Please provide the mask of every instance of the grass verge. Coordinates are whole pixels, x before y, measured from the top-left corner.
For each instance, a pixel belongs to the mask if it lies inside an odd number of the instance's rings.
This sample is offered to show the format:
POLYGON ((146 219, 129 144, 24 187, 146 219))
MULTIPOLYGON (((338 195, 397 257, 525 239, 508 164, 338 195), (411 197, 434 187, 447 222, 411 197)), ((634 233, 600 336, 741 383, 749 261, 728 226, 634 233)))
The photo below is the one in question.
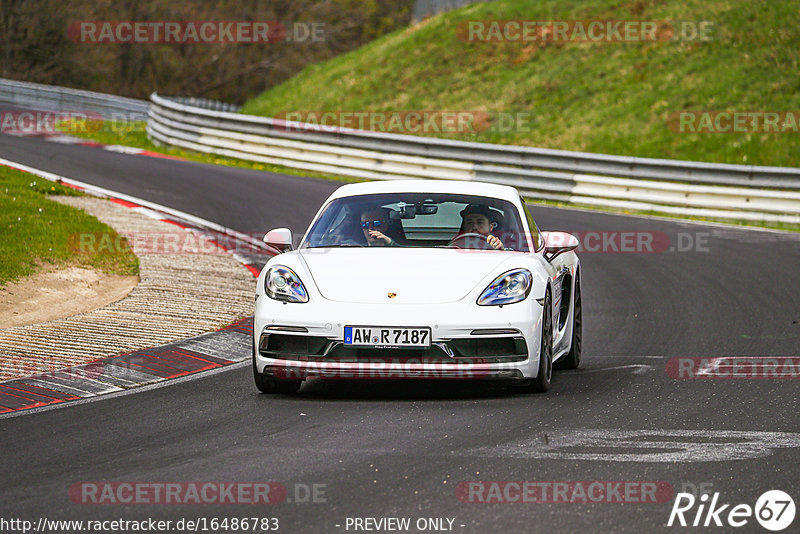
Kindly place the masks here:
MULTIPOLYGON (((672 121, 678 112, 780 112, 800 110, 800 28, 796 3, 786 2, 754 2, 747 0, 572 0, 508 0, 475 4, 427 19, 412 27, 391 33, 357 50, 306 68, 300 74, 245 103, 242 113, 276 117, 289 112, 367 112, 446 111, 528 114, 529 121, 514 123, 491 122, 488 128, 458 129, 429 135, 465 140, 632 156, 755 165, 800 166, 800 140, 796 121, 779 130, 746 127, 725 133, 693 133, 690 125, 677 129, 672 121), (489 35, 490 21, 673 21, 679 37, 673 40, 614 42, 574 38, 564 41, 533 40, 492 42, 464 39, 463 30, 476 22, 484 28, 478 35, 489 35), (711 31, 702 38, 692 39, 688 28, 703 24, 711 31)), ((690 124, 706 132, 699 117, 690 124)))
POLYGON ((75 265, 94 268, 110 274, 138 275, 139 259, 128 249, 122 252, 99 251, 90 253, 78 253, 74 244, 79 233, 85 232, 109 234, 114 241, 118 235, 112 228, 81 210, 49 200, 47 195, 82 195, 75 190, 11 168, 0 166, 0 253, 0 287, 11 281, 33 274, 43 265, 75 265))

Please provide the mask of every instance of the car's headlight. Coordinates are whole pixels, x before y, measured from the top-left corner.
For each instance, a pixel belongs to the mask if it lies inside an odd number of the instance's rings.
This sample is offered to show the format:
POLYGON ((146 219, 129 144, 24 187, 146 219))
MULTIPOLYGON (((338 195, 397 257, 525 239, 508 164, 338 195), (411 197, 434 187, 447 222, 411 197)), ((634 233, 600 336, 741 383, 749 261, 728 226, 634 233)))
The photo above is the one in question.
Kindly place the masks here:
POLYGON ((306 290, 299 278, 292 270, 287 267, 281 266, 273 266, 267 272, 265 278, 265 286, 266 294, 273 299, 286 302, 303 303, 308 302, 308 295, 306 290))
POLYGON ((524 300, 530 292, 532 285, 532 275, 527 269, 516 269, 506 272, 498 277, 486 288, 478 299, 477 304, 482 306, 501 305, 515 303, 524 300))

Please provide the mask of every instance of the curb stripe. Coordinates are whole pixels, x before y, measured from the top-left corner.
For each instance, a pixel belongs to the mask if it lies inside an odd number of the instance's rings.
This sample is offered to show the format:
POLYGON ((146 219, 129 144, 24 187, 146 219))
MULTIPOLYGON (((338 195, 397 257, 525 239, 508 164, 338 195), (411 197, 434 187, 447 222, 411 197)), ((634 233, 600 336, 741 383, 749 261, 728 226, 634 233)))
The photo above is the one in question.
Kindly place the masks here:
POLYGON ((250 271, 257 279, 260 274, 260 270, 253 266, 248 264, 244 264, 244 267, 250 271))
POLYGON ((139 206, 179 220, 192 225, 202 230, 217 232, 248 244, 259 250, 263 251, 263 255, 274 255, 278 252, 267 246, 263 242, 245 234, 190 214, 135 197, 79 181, 8 160, 0 157, 0 165, 8 166, 40 177, 48 180, 61 183, 62 185, 75 186, 81 190, 96 196, 124 200, 135 203, 139 206))
MULTIPOLYGON (((161 346, 96 360, 62 370, 0 382, 0 414, 4 414, 72 401, 125 390, 222 367, 250 359, 254 320, 250 317, 235 322, 217 331, 161 346)), ((0 158, 1 165, 32 174, 93 195, 106 197, 115 203, 138 211, 152 213, 155 218, 178 226, 188 231, 217 232, 247 244, 255 250, 263 251, 264 256, 274 255, 262 242, 244 234, 198 217, 137 198, 67 178, 0 158)), ((230 253, 257 278, 261 270, 251 263, 252 259, 216 243, 230 253)))
POLYGON ((199 232, 207 237, 216 233, 232 238, 240 243, 244 243, 252 252, 255 258, 237 252, 238 248, 225 246, 212 237, 210 239, 216 246, 229 253, 255 277, 259 276, 264 256, 274 256, 279 252, 261 241, 250 236, 193 215, 128 195, 71 179, 11 161, 0 158, 0 164, 22 172, 26 172, 96 196, 105 197, 116 203, 158 220, 176 225, 185 230, 199 232))
POLYGON ((168 351, 155 353, 155 356, 168 362, 183 363, 190 363, 196 367, 219 367, 220 363, 211 361, 208 359, 204 359, 201 355, 188 350, 178 351, 180 350, 172 350, 168 351))
POLYGON ((46 406, 48 404, 28 400, 9 395, 0 395, 0 406, 9 410, 14 411, 22 409, 28 409, 46 406))
POLYGON ((170 219, 168 219, 163 218, 159 221, 175 225, 183 229, 188 229, 191 228, 178 222, 170 219))
POLYGON ((35 377, 27 377, 29 378, 16 379, 3 384, 13 384, 18 381, 23 384, 25 384, 42 387, 66 394, 70 395, 70 400, 76 400, 83 397, 92 395, 91 393, 73 388, 63 384, 49 382, 46 380, 42 380, 35 377))
POLYGON ((191 373, 213 368, 219 367, 219 365, 206 362, 202 363, 193 358, 189 357, 182 360, 178 357, 174 358, 169 358, 167 354, 161 355, 147 355, 156 360, 161 360, 157 363, 163 367, 175 369, 181 373, 191 373))
POLYGON ((109 200, 114 203, 130 208, 137 208, 142 207, 134 203, 120 199, 114 198, 110 198, 109 200))
POLYGON ((53 398, 12 387, 6 387, 0 386, 0 396, 8 394, 20 397, 26 399, 40 402, 44 402, 48 404, 54 400, 53 398))
POLYGON ((127 363, 126 363, 121 359, 118 361, 114 361, 106 362, 104 365, 106 372, 114 376, 124 377, 127 380, 132 380, 133 386, 150 383, 160 381, 162 378, 152 373, 148 373, 140 369, 134 369, 127 363))
POLYGON ((8 387, 22 391, 26 391, 43 396, 49 397, 54 400, 67 400, 72 399, 72 396, 61 393, 56 391, 35 386, 31 386, 20 383, 17 383, 12 386, 5 384, 0 385, 3 387, 8 387))
POLYGON ((145 361, 140 360, 136 361, 132 361, 128 364, 135 367, 144 369, 151 374, 153 374, 163 379, 172 378, 186 374, 185 372, 177 369, 162 365, 155 361, 149 361, 151 360, 155 360, 148 355, 142 355, 149 359, 145 361))
POLYGON ((71 367, 57 372, 10 380, 0 384, 0 413, 4 416, 11 413, 83 399, 194 374, 213 369, 217 369, 250 359, 253 318, 249 317, 238 321, 220 330, 166 345, 93 361, 89 363, 71 367))
POLYGON ((176 156, 168 155, 160 153, 147 150, 143 150, 137 154, 140 155, 157 158, 164 159, 179 161, 191 161, 184 158, 176 156))
POLYGON ((200 361, 207 362, 215 367, 219 367, 226 364, 230 363, 232 361, 214 357, 209 355, 197 353, 193 351, 186 349, 174 350, 174 354, 188 356, 196 359, 200 361))
POLYGON ((97 141, 76 137, 63 132, 37 132, 31 133, 9 134, 21 137, 31 137, 41 139, 50 142, 65 144, 70 144, 95 148, 100 148, 104 150, 131 155, 138 155, 156 158, 173 160, 178 161, 192 161, 182 157, 164 154, 144 149, 119 145, 111 145, 97 141))

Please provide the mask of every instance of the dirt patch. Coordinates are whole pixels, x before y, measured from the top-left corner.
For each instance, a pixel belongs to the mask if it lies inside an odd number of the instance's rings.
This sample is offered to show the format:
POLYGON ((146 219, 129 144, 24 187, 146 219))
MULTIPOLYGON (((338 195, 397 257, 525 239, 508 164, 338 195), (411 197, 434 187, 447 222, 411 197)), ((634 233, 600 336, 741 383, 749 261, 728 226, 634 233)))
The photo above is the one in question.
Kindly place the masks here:
POLYGON ((8 284, 0 290, 0 329, 33 324, 68 317, 93 310, 122 299, 127 296, 140 280, 137 276, 127 276, 113 275, 90 269, 77 267, 56 268, 44 269, 34 275, 8 284))

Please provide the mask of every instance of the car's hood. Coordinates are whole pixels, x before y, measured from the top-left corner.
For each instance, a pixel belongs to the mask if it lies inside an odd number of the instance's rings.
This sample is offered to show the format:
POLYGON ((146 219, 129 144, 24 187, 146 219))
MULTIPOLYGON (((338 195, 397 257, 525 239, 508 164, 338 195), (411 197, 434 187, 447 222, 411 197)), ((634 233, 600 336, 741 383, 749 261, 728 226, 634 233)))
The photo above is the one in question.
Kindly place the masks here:
POLYGON ((322 296, 333 301, 361 303, 382 303, 393 302, 409 304, 428 304, 454 302, 463 298, 496 267, 509 259, 508 253, 497 251, 480 251, 447 249, 393 248, 303 249, 299 255, 304 262, 322 296), (388 297, 390 293, 396 295, 392 298, 388 297))

